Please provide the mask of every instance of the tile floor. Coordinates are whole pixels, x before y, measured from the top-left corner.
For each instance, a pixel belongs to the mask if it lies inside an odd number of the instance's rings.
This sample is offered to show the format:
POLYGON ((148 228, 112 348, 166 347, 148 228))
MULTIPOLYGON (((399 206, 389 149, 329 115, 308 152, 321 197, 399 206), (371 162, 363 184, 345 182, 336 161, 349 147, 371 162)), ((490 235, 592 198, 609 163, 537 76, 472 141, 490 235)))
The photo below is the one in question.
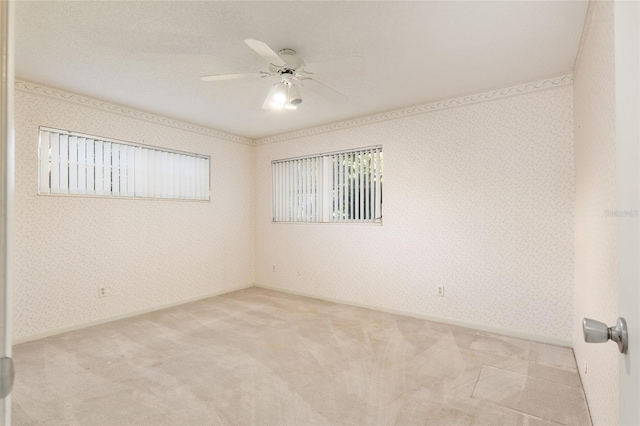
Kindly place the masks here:
POLYGON ((253 425, 549 425, 554 424, 587 425, 591 422, 571 349, 500 336, 449 325, 343 305, 256 288, 250 289, 19 345, 14 348, 17 376, 13 396, 14 425, 59 424, 71 425, 253 425))

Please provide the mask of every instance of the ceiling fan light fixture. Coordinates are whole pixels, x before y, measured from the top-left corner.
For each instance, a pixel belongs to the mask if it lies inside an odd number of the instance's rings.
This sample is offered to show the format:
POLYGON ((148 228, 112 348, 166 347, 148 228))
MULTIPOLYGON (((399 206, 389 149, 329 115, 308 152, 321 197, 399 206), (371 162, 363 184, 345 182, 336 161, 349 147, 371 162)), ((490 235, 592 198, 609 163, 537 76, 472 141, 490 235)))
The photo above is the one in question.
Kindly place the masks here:
POLYGON ((283 105, 287 102, 287 88, 286 83, 280 82, 273 85, 268 96, 271 103, 283 105))
MULTIPOLYGON (((303 102, 302 101, 302 100, 299 89, 296 85, 292 84, 291 84, 289 88, 289 101, 288 103, 294 106, 298 105, 303 102)), ((291 108, 294 109, 296 108, 291 108)))
POLYGON ((278 110, 286 109, 287 110, 293 110, 297 109, 296 105, 299 105, 302 101, 298 88, 289 81, 283 80, 273 85, 267 97, 265 103, 267 109, 278 110))
POLYGON ((363 67, 365 60, 361 57, 350 57, 323 61, 315 63, 307 64, 297 55, 296 51, 288 48, 282 49, 277 53, 262 41, 253 39, 245 39, 245 44, 267 62, 269 71, 216 75, 201 76, 201 81, 215 81, 254 78, 277 77, 279 81, 272 85, 262 104, 262 110, 295 110, 302 102, 299 88, 296 83, 300 84, 333 103, 343 103, 347 101, 347 97, 315 79, 316 74, 329 71, 333 71, 341 73, 350 69, 363 67), (308 66, 311 72, 307 71, 308 66))

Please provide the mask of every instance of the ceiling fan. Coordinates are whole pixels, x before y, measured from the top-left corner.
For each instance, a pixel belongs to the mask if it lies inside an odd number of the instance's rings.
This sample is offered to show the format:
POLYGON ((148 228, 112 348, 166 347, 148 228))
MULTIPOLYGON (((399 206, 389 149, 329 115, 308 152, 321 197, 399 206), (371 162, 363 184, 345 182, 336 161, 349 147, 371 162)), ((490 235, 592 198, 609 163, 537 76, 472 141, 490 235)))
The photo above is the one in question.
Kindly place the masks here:
POLYGON ((346 96, 315 79, 316 73, 343 72, 354 70, 360 70, 364 65, 365 60, 361 57, 349 57, 307 64, 297 55, 295 50, 284 48, 277 53, 264 42, 253 39, 244 39, 245 43, 268 63, 268 71, 262 71, 250 73, 212 75, 200 77, 202 81, 216 81, 249 78, 262 78, 275 77, 278 81, 273 84, 262 106, 263 109, 271 110, 296 109, 302 102, 300 87, 310 90, 334 103, 343 103, 349 100, 346 96))

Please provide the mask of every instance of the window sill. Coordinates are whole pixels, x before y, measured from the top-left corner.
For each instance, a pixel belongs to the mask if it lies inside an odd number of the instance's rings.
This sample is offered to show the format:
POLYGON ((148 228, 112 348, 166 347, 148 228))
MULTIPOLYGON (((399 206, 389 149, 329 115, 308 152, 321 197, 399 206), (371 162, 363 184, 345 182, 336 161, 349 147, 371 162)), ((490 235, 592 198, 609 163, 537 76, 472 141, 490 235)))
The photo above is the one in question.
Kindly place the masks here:
POLYGON ((272 221, 269 223, 277 225, 282 224, 305 225, 343 225, 372 226, 383 226, 383 221, 373 222, 298 222, 272 221))

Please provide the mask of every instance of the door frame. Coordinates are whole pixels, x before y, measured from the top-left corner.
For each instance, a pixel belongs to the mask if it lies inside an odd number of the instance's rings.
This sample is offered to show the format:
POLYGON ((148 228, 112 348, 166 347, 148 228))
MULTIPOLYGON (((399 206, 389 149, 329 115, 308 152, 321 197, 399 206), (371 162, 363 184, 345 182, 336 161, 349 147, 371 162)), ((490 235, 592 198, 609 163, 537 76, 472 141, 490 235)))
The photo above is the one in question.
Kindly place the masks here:
POLYGON ((14 182, 15 141, 14 126, 14 29, 15 18, 14 11, 15 1, 0 1, 0 39, 1 65, 0 72, 1 76, 0 91, 0 351, 1 379, 0 388, 9 394, 0 400, 0 425, 11 425, 11 399, 10 392, 13 381, 13 368, 11 360, 12 350, 12 301, 11 264, 14 182))
POLYGON ((618 209, 621 213, 618 218, 618 315, 626 319, 629 336, 629 344, 627 353, 619 357, 618 373, 619 387, 619 423, 625 425, 640 425, 640 246, 640 172, 640 107, 639 77, 640 73, 640 3, 635 1, 614 1, 614 7, 616 106, 616 142, 618 209))

